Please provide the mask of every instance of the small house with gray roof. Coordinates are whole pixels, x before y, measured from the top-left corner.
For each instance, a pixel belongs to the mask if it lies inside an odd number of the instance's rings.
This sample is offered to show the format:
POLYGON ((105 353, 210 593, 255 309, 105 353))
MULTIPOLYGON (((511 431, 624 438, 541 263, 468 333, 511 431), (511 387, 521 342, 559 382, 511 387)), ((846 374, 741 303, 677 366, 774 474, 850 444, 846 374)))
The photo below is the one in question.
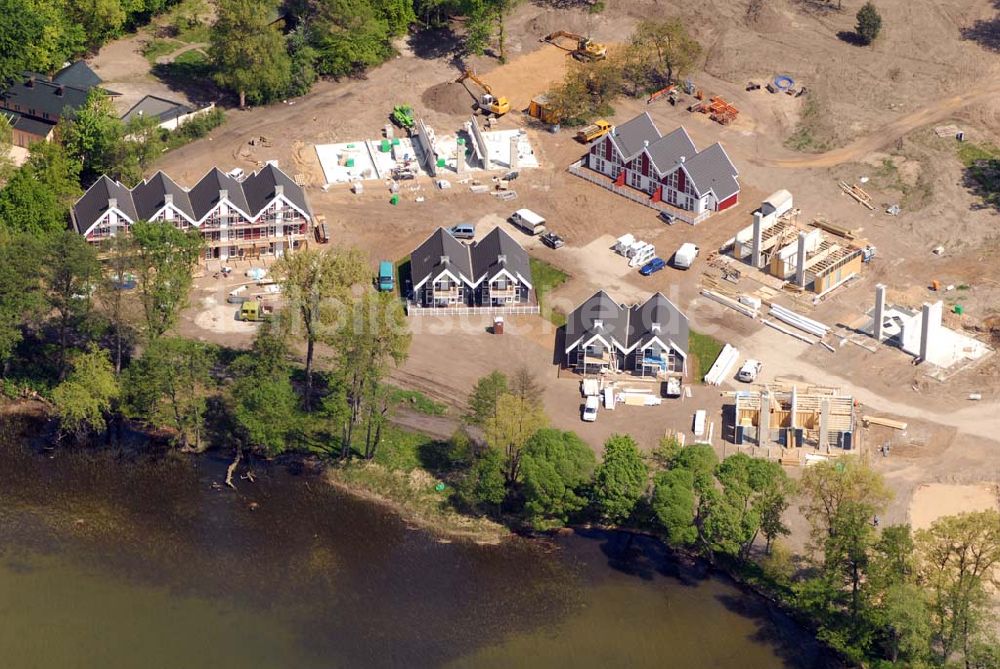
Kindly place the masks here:
POLYGON ((141 220, 171 224, 181 229, 199 229, 205 240, 205 259, 222 259, 267 256, 279 256, 298 247, 306 237, 313 215, 302 188, 276 166, 269 164, 241 182, 217 169, 211 170, 188 191, 161 171, 131 189, 103 175, 75 204, 71 211, 74 228, 90 242, 98 244, 117 234, 126 233, 134 222, 141 220))
POLYGON ((613 372, 629 372, 637 376, 657 378, 687 375, 689 327, 687 317, 661 293, 655 293, 643 303, 630 305, 616 301, 606 291, 599 291, 574 310, 567 318, 563 353, 566 366, 584 374, 600 373, 605 370, 613 372))
POLYGON ((726 210, 738 203, 740 187, 738 180, 739 174, 721 144, 716 143, 699 152, 684 127, 680 127, 665 135, 661 134, 648 113, 642 113, 591 143, 586 155, 579 165, 607 177, 607 181, 596 181, 613 190, 625 188, 646 194, 648 206, 676 213, 677 217, 692 223, 698 222, 713 212, 726 210))
POLYGON ((410 268, 412 286, 411 301, 413 306, 426 308, 463 307, 491 310, 534 304, 533 286, 528 255, 518 243, 502 229, 497 227, 480 240, 467 245, 457 240, 444 228, 438 229, 411 253, 410 268))

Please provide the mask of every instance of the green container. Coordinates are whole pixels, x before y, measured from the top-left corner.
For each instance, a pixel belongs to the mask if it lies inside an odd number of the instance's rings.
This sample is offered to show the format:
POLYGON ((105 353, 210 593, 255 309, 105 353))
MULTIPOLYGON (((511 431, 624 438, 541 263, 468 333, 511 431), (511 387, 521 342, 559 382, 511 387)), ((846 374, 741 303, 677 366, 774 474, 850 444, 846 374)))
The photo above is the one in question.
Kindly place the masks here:
POLYGON ((391 143, 392 143, 393 146, 399 146, 400 144, 400 139, 398 138, 393 138, 391 143))
POLYGON ((397 205, 399 201, 399 197, 396 193, 390 197, 390 204, 393 205, 397 205))
POLYGON ((382 139, 380 145, 380 152, 389 152, 391 149, 391 145, 389 139, 382 139))
POLYGON ((351 143, 352 144, 347 144, 347 148, 355 148, 355 144, 351 143))
POLYGON ((464 146, 465 142, 464 138, 461 138, 461 137, 457 139, 457 144, 460 146, 464 146))
POLYGON ((345 166, 350 168, 355 166, 355 159, 351 158, 348 158, 345 162, 345 166))
POLYGON ((437 167, 442 167, 442 168, 446 166, 446 159, 440 157, 437 161, 437 167))
POLYGON ((962 315, 964 312, 964 308, 961 304, 956 304, 953 308, 953 312, 958 315, 962 315))

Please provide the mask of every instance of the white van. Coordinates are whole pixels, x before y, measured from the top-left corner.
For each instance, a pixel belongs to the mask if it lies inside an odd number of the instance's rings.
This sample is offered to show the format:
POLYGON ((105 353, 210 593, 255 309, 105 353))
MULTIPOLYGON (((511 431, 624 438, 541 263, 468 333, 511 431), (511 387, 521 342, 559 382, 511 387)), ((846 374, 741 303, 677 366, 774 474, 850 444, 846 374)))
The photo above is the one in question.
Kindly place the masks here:
POLYGON ((545 219, 541 216, 529 209, 519 209, 512 214, 509 219, 511 223, 530 235, 538 235, 545 231, 545 219))
POLYGON ((693 263, 699 252, 699 247, 691 243, 683 243, 675 253, 673 259, 673 266, 678 269, 689 269, 693 263))
POLYGON ((582 414, 582 420, 586 422, 596 422, 598 410, 600 403, 600 399, 596 396, 587 396, 582 414))
POLYGON ((702 437, 705 433, 707 414, 706 410, 697 410, 694 415, 693 426, 693 432, 696 437, 702 437))

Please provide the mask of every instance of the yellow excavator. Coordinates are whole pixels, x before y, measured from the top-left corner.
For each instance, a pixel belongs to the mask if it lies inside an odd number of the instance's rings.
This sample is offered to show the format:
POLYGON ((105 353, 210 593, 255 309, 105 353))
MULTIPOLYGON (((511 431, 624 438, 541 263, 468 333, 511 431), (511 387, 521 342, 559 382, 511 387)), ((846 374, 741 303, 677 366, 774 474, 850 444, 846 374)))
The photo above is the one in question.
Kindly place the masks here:
POLYGON ((565 48, 557 42, 558 39, 564 38, 576 41, 576 47, 570 50, 573 57, 578 60, 591 62, 595 61, 604 60, 607 56, 607 49, 606 45, 595 42, 588 37, 581 35, 560 30, 552 33, 544 37, 539 41, 549 42, 561 48, 565 48))
POLYGON ((481 88, 483 92, 477 101, 478 106, 485 114, 493 114, 498 117, 503 115, 510 111, 510 104, 508 98, 501 96, 495 96, 491 87, 482 80, 471 69, 466 69, 463 73, 456 81, 456 83, 462 83, 467 79, 471 79, 481 88))

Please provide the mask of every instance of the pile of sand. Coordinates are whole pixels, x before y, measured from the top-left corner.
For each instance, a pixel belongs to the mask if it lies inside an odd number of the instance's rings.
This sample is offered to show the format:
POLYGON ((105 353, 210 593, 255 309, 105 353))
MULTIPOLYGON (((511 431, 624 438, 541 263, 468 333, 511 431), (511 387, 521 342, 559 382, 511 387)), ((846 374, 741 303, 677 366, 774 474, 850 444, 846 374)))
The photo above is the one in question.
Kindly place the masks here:
POLYGON ((421 97, 422 104, 435 111, 447 114, 460 115, 470 114, 474 109, 475 101, 464 85, 452 82, 444 82, 430 87, 424 91, 421 97))

